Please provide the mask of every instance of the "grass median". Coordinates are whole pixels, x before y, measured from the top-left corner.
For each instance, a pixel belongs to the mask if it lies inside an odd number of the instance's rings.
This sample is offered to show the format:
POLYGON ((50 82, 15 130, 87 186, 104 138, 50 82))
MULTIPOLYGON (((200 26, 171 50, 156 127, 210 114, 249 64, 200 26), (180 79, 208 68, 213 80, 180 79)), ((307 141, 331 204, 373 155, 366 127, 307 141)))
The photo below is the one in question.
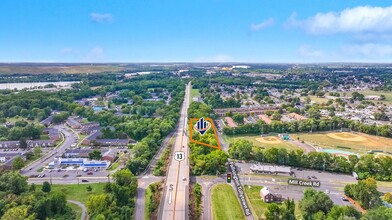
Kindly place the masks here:
MULTIPOLYGON (((245 219, 245 216, 233 188, 227 184, 218 184, 213 187, 211 196, 212 200, 212 212, 214 220, 236 220, 245 219)), ((209 208, 208 206, 204 208, 209 208)))

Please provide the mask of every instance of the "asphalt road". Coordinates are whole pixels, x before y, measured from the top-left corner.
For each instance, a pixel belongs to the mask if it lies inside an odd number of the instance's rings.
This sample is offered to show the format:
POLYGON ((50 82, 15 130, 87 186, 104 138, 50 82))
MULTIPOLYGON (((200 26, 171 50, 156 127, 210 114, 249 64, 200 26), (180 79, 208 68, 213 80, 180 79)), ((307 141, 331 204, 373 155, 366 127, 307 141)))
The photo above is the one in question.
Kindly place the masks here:
POLYGON ((138 178, 138 184, 137 193, 136 204, 135 219, 145 219, 144 213, 145 207, 145 193, 148 186, 153 183, 163 181, 164 179, 164 177, 147 176, 143 176, 138 178))
POLYGON ((174 150, 171 156, 171 160, 166 178, 163 196, 160 207, 158 219, 171 220, 177 219, 181 220, 188 219, 188 211, 189 189, 189 162, 188 157, 189 153, 188 142, 188 138, 185 133, 187 126, 187 112, 190 102, 190 94, 191 84, 189 83, 186 87, 184 102, 181 108, 178 130, 176 132, 176 140, 174 144, 174 150), (174 154, 178 151, 183 151, 185 154, 184 160, 180 161, 175 160, 174 154))
POLYGON ((54 128, 58 129, 63 135, 65 139, 63 143, 59 147, 55 148, 47 153, 38 160, 25 167, 25 168, 21 170, 21 174, 26 175, 24 176, 29 176, 37 174, 37 170, 50 162, 52 162, 56 156, 61 156, 67 148, 69 148, 75 141, 75 137, 76 139, 77 135, 70 131, 68 131, 68 128, 61 124, 59 125, 55 125, 54 128))

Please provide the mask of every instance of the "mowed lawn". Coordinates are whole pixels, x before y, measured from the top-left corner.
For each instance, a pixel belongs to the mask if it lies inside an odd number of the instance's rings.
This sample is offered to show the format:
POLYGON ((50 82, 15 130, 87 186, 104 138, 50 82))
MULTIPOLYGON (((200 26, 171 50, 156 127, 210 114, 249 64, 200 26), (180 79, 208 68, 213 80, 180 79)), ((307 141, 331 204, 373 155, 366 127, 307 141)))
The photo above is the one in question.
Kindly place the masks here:
MULTIPOLYGON (((305 133, 296 134, 292 135, 293 138, 299 137, 299 140, 315 145, 316 147, 320 147, 332 149, 340 149, 340 150, 363 154, 370 150, 381 150, 392 151, 392 138, 387 138, 375 136, 359 133, 349 133, 355 136, 357 136, 363 139, 363 141, 354 141, 338 139, 331 137, 327 135, 329 133, 311 133, 313 134, 305 133), (347 149, 339 148, 336 146, 347 147, 351 149, 347 149)), ((340 133, 333 133, 336 134, 340 133)))
POLYGON ((244 187, 247 199, 250 204, 252 213, 255 215, 255 219, 260 219, 264 218, 264 213, 267 208, 268 204, 264 202, 261 198, 260 194, 260 190, 264 187, 260 186, 251 186, 251 188, 250 189, 248 185, 245 185, 244 187))
MULTIPOLYGON (((227 144, 229 144, 234 142, 237 140, 244 140, 242 139, 248 140, 252 142, 254 146, 258 147, 267 148, 273 148, 271 147, 280 148, 285 148, 288 150, 295 150, 300 149, 295 145, 287 141, 285 141, 281 140, 280 138, 276 136, 272 136, 272 137, 276 137, 279 141, 280 140, 280 143, 267 143, 258 141, 257 138, 261 138, 261 136, 259 135, 241 135, 231 136, 223 135, 223 138, 227 144)), ((271 137, 264 137, 265 139, 269 139, 271 137)))
MULTIPOLYGON (((91 184, 53 184, 52 187, 52 191, 57 191, 65 193, 67 199, 72 200, 78 201, 85 204, 90 196, 92 195, 96 195, 104 193, 104 187, 105 183, 95 183, 91 184), (87 190, 87 186, 91 186, 93 191, 89 192, 87 190)), ((41 185, 36 188, 41 189, 41 185)))
POLYGON ((227 184, 218 184, 213 187, 211 196, 212 198, 212 211, 214 220, 238 220, 245 219, 245 216, 233 188, 227 184))
POLYGON ((200 94, 199 89, 191 89, 191 91, 190 96, 192 97, 190 97, 192 102, 193 98, 193 97, 200 96, 200 94))

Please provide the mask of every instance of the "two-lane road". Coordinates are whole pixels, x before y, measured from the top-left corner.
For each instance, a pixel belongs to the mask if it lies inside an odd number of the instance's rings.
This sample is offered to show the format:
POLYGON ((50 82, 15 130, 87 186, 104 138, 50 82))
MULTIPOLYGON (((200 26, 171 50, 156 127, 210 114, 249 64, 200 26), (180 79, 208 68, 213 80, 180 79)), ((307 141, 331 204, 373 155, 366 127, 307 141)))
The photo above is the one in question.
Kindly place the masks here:
POLYGON ((187 123, 187 113, 190 102, 190 96, 191 82, 186 87, 185 94, 185 98, 181 109, 178 129, 176 132, 176 140, 174 146, 174 150, 172 154, 170 165, 168 169, 168 173, 166 179, 162 203, 160 206, 159 219, 168 220, 181 220, 188 219, 188 211, 189 189, 189 164, 188 155, 189 157, 188 138, 186 135, 187 123), (181 151, 185 153, 184 160, 178 161, 175 158, 175 152, 178 152, 181 151))

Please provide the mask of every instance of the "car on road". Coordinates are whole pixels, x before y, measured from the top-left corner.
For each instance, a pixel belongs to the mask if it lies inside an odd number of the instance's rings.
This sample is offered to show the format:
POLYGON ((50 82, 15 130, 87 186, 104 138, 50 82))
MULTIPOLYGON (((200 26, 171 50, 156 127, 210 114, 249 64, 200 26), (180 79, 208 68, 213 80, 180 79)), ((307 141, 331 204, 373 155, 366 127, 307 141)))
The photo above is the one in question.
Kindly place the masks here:
POLYGON ((317 177, 313 175, 312 177, 313 179, 317 179, 317 177))
POLYGON ((345 196, 341 196, 342 201, 349 201, 345 196))
POLYGON ((186 181, 186 178, 184 177, 181 179, 184 181, 186 181))
POLYGON ((93 172, 88 172, 87 175, 93 175, 93 172))
POLYGON ((312 178, 309 176, 306 177, 310 180, 312 178))
POLYGON ((88 182, 88 180, 83 179, 80 181, 84 182, 88 182))

